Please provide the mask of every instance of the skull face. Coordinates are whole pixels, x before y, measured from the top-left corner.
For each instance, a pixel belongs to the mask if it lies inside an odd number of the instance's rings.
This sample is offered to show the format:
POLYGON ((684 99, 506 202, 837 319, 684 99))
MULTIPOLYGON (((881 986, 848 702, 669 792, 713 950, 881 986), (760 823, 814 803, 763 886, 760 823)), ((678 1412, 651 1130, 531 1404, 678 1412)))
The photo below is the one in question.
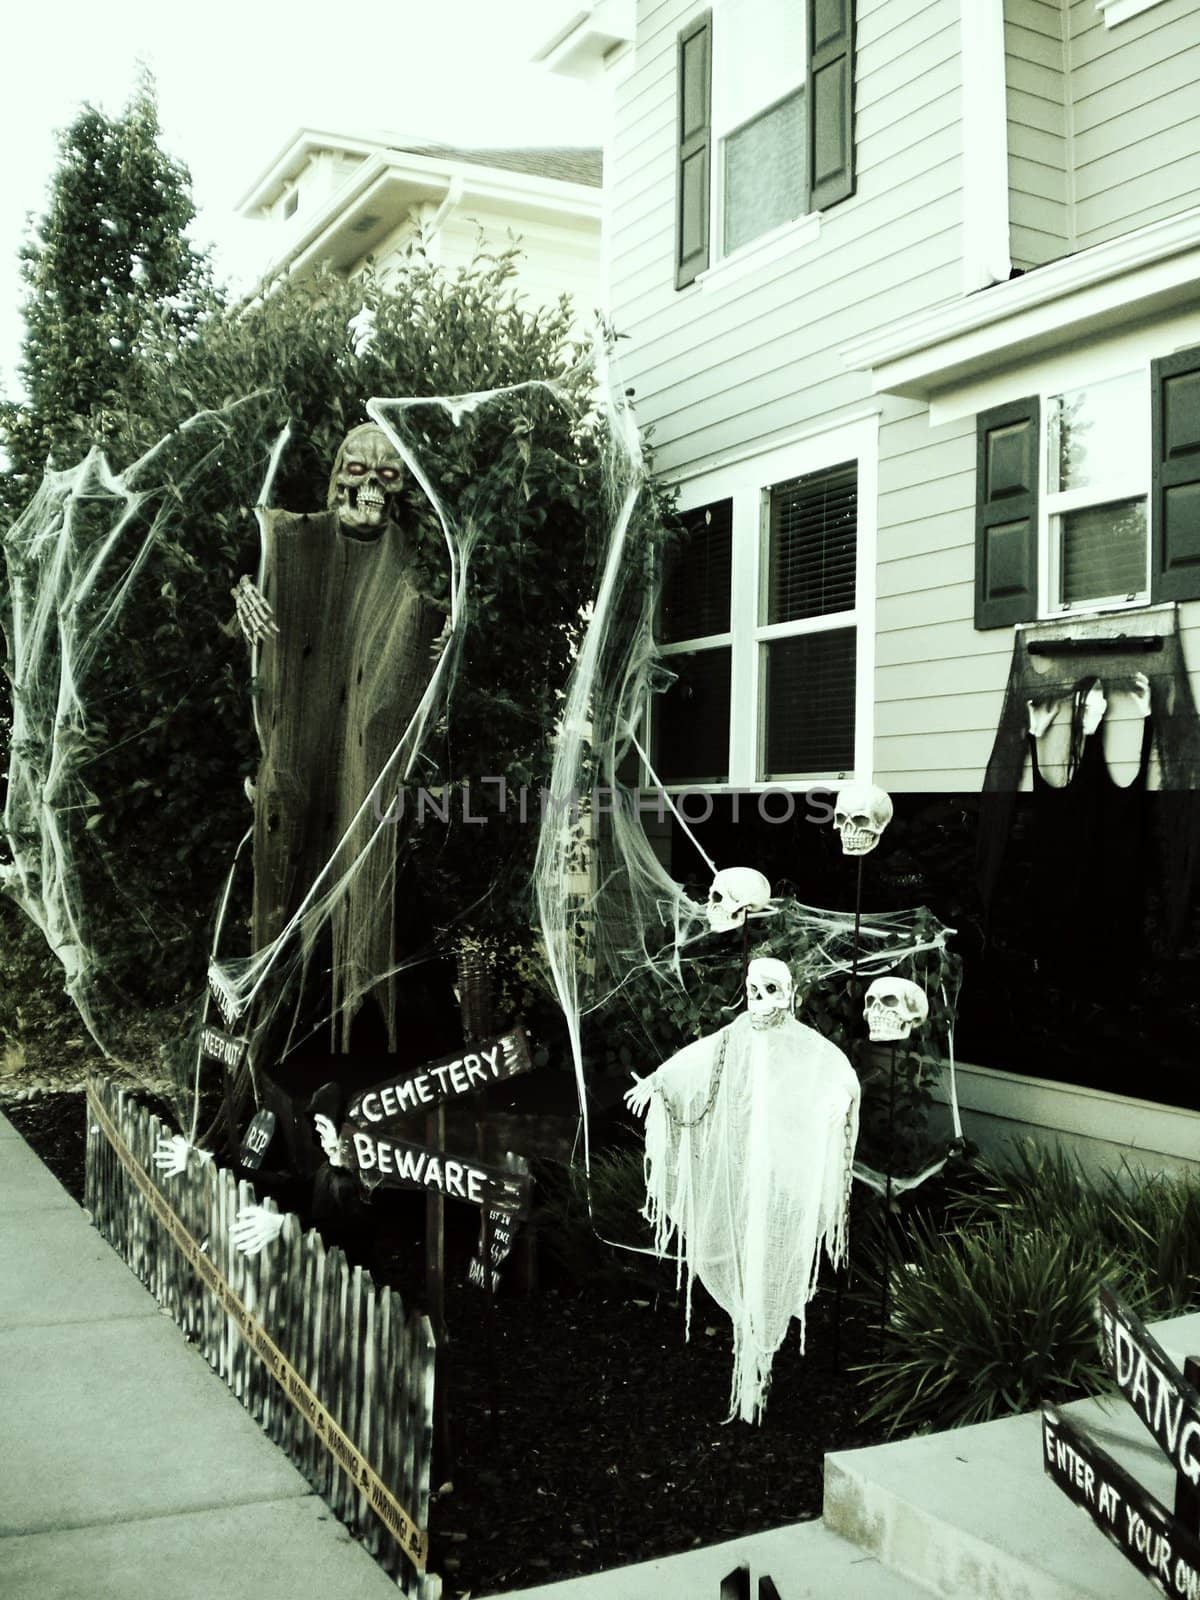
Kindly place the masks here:
POLYGON ((867 990, 864 1011, 871 1042, 886 1042, 908 1038, 913 1026, 919 1026, 926 1020, 929 1010, 928 1000, 923 990, 913 982, 892 975, 874 981, 867 990))
POLYGON ((403 463, 384 432, 371 423, 356 428, 347 435, 339 450, 329 490, 328 505, 337 515, 341 532, 349 538, 362 542, 372 542, 380 537, 389 519, 394 518, 394 507, 403 476, 403 463))
POLYGON ((771 897, 771 886, 766 877, 755 869, 741 868, 727 868, 717 873, 711 886, 706 907, 706 916, 712 931, 723 932, 743 925, 748 914, 765 912, 771 897))
POLYGON ((836 794, 834 821, 835 827, 841 836, 843 854, 850 856, 863 856, 875 848, 883 831, 892 819, 893 807, 890 797, 878 786, 855 782, 843 786, 836 794))
POLYGON ((791 1012, 794 990, 792 975, 786 963, 774 958, 756 958, 749 963, 746 982, 747 1006, 753 1029, 760 1030, 775 1027, 791 1012))

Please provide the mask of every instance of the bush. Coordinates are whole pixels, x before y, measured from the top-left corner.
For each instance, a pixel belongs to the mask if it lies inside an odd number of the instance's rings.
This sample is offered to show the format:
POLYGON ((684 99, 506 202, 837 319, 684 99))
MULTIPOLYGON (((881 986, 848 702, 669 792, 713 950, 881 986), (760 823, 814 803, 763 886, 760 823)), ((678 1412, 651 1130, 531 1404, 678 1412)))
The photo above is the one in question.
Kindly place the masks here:
POLYGON ((890 1273, 890 1318, 883 1358, 862 1368, 864 1385, 873 1393, 863 1420, 883 1420, 891 1433, 925 1431, 975 1423, 1078 1397, 1101 1383, 1104 1375, 1094 1315, 1095 1294, 1100 1281, 1111 1281, 1140 1315, 1146 1312, 1149 1299, 1132 1258, 1105 1248, 1096 1238, 1076 1239, 1066 1228, 1029 1230, 1022 1220, 1008 1217, 960 1234, 941 1236, 922 1228, 909 1240, 908 1259, 890 1273))
MULTIPOLYGON (((890 1317, 882 1358, 859 1369, 871 1397, 864 1419, 882 1420, 893 1434, 959 1426, 1079 1397, 1106 1383, 1094 1313, 1098 1285, 1108 1280, 1142 1318, 1169 1316, 1200 1307, 1200 1181, 1121 1171, 1092 1178, 1069 1153, 1043 1151, 1029 1144, 1008 1164, 981 1167, 980 1184, 952 1199, 942 1232, 929 1221, 916 1224, 904 1247, 905 1260, 889 1272, 890 1317)), ((863 1297, 873 1318, 880 1299, 881 1251, 876 1240, 866 1248, 863 1297)))

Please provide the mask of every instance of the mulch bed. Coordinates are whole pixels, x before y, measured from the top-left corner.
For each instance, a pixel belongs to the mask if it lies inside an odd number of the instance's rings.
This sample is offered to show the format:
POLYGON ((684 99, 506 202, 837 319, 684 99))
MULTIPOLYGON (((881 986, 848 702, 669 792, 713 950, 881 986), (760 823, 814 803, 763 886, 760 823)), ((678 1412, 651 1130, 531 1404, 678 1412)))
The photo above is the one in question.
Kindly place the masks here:
MULTIPOLYGON (((624 1283, 610 1276, 600 1288, 561 1281, 524 1295, 506 1285, 494 1302, 489 1343, 485 1298, 478 1290, 452 1284, 447 1293, 447 1387, 451 1400, 453 1464, 433 1506, 431 1568, 445 1575, 447 1596, 489 1595, 673 1553, 820 1515, 823 1453, 876 1440, 855 1418, 861 1396, 852 1368, 874 1348, 874 1332, 858 1324, 844 1301, 840 1371, 832 1363, 834 1297, 825 1291, 809 1309, 807 1356, 801 1356, 794 1332, 776 1358, 770 1400, 762 1426, 725 1422, 732 1363, 729 1319, 696 1287, 690 1342, 685 1344, 683 1307, 673 1289, 656 1289, 643 1278, 624 1283)), ((84 1108, 78 1093, 4 1105, 10 1119, 74 1196, 83 1199, 84 1108)))

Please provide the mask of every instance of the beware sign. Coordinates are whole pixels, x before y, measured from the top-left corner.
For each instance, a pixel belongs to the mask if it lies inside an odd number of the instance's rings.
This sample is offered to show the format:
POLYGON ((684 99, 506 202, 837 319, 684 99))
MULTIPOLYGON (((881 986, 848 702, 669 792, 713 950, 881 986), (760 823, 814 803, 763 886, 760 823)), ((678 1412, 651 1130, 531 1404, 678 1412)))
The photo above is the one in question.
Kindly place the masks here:
POLYGON ((530 1070, 533 1064, 524 1030, 520 1027, 485 1040, 466 1049, 431 1062, 413 1072, 379 1083, 355 1096, 346 1112, 350 1122, 362 1126, 382 1126, 413 1113, 477 1091, 490 1084, 530 1070))
POLYGON ((523 1163, 511 1170, 487 1165, 470 1158, 456 1157, 400 1139, 391 1134, 346 1125, 341 1132, 361 1181, 368 1190, 379 1185, 430 1191, 480 1206, 493 1205, 519 1216, 528 1215, 532 1181, 523 1163))

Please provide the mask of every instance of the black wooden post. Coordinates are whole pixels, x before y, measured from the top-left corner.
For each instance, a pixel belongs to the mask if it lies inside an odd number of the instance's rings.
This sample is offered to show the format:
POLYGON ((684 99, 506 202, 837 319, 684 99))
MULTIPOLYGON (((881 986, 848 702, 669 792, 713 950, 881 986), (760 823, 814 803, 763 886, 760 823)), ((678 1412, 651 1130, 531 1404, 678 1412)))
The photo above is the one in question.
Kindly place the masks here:
MULTIPOLYGON (((1177 1471, 1174 1510, 1175 1518, 1191 1534, 1200 1535, 1200 1487, 1193 1485, 1182 1472, 1177 1471)), ((1190 1356, 1185 1361, 1184 1374, 1189 1383, 1200 1389, 1200 1357, 1190 1356)))
MULTIPOLYGON (((863 891, 864 857, 860 856, 857 863, 854 929, 850 991, 852 1013, 857 1006, 858 994, 858 969, 860 957, 862 897, 863 891)), ((832 1366, 835 1373, 841 1370, 841 1334, 843 1307, 843 1283, 849 1271, 848 1261, 834 1270, 834 1323, 832 1345, 832 1366)))
POLYGON ((880 1306, 879 1357, 883 1357, 889 1311, 892 1180, 895 1152, 894 1118, 897 1041, 893 1039, 890 1045, 887 1170, 884 1203, 883 1230, 883 1263, 880 1306))
POLYGON ((739 1567, 725 1576, 721 1581, 720 1600, 751 1600, 751 1583, 749 1563, 742 1563, 739 1567))
MULTIPOLYGON (((435 1472, 442 1482, 453 1478, 453 1456, 450 1421, 448 1341, 445 1314, 445 1200, 440 1190, 430 1189, 427 1193, 425 1259, 428 1310, 436 1347, 435 1406, 435 1472)), ((441 1105, 427 1116, 425 1124, 425 1141, 427 1148, 442 1151, 445 1147, 445 1108, 441 1105)))

